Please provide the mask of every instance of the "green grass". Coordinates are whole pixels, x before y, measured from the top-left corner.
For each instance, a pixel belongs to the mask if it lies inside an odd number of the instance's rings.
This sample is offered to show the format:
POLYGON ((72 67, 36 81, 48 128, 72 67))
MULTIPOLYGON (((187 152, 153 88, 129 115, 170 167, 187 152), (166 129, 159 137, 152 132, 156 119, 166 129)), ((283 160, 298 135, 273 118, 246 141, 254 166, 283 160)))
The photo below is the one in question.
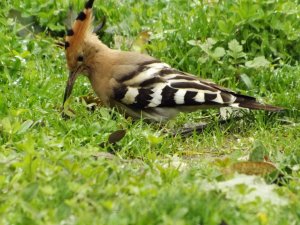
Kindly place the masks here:
MULTIPOLYGON (((119 45, 124 49, 131 49, 127 42, 135 39, 142 30, 152 31, 151 43, 145 46, 150 54, 180 69, 212 80, 228 87, 257 97, 262 101, 287 108, 286 112, 280 115, 257 112, 246 113, 244 119, 219 127, 216 122, 216 111, 207 111, 181 115, 166 124, 149 124, 143 121, 132 122, 110 109, 98 108, 91 113, 78 98, 91 92, 90 84, 83 76, 77 80, 70 104, 76 116, 68 121, 61 118, 62 99, 68 73, 63 50, 55 45, 63 33, 64 21, 68 14, 69 1, 23 1, 0 3, 0 218, 0 224, 211 224, 300 224, 300 118, 300 81, 299 50, 299 8, 294 1, 270 1, 266 3, 254 2, 252 7, 245 1, 212 4, 181 1, 114 1, 95 1, 95 16, 98 21, 105 13, 108 21, 105 31, 101 34, 103 42, 112 47, 119 45), (253 153, 257 149, 266 151, 265 155, 275 164, 279 172, 268 176, 255 178, 256 182, 245 183, 251 178, 227 171, 231 165, 253 153), (173 129, 180 129, 185 123, 195 123, 203 121, 212 121, 212 125, 201 134, 193 134, 186 138, 168 135, 173 129), (114 148, 116 155, 104 155, 113 148, 107 145, 101 148, 100 143, 106 142, 110 133, 123 128, 128 133, 114 148), (234 58, 229 43, 235 39, 242 46, 241 57, 234 58), (248 62, 261 55, 270 62, 260 67, 248 67, 248 62), (209 37, 217 42, 205 52, 202 46, 209 37), (213 56, 216 47, 223 48, 226 54, 217 57, 213 56), (18 20, 14 19, 12 9, 21 14, 18 20), (256 188, 261 195, 251 199, 256 188), (236 179, 240 184, 225 186, 236 179), (226 25, 222 23, 226 18, 231 20, 226 25), (116 37, 123 42, 115 43, 116 37), (255 14, 258 6, 261 10, 255 14), (193 46, 190 41, 197 42, 193 46)), ((73 1, 73 8, 77 13, 83 6, 83 1, 73 1)))

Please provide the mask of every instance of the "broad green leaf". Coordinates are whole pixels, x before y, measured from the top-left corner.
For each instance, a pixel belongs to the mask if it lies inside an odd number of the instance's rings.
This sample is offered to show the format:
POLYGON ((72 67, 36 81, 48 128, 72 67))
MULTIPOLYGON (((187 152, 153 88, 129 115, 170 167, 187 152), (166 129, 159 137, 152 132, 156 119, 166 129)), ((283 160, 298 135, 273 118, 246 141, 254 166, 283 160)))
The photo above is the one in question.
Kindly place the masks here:
POLYGON ((249 157, 249 161, 264 161, 265 158, 268 158, 268 153, 269 155, 268 151, 264 145, 261 141, 257 140, 256 142, 255 140, 253 147, 252 152, 251 152, 249 157))
POLYGON ((212 38, 208 38, 205 42, 199 45, 204 52, 209 53, 210 51, 216 43, 216 42, 217 41, 212 38))
POLYGON ((199 46, 201 42, 197 40, 190 40, 188 41, 187 42, 187 43, 193 46, 199 46))
POLYGON ((222 57, 226 54, 225 49, 221 47, 218 47, 214 50, 213 55, 214 57, 218 58, 218 59, 222 57))
POLYGON ((4 132, 7 133, 11 133, 12 129, 12 125, 9 117, 5 117, 5 118, 1 120, 1 124, 4 132))
POLYGON ((241 73, 240 78, 246 86, 248 89, 252 89, 253 88, 253 84, 250 77, 246 74, 242 74, 241 73))
POLYGON ((256 57, 252 60, 251 61, 247 61, 245 64, 246 67, 253 68, 268 67, 269 67, 270 63, 264 56, 260 56, 256 57))
POLYGON ((204 57, 199 57, 198 60, 198 62, 202 64, 206 63, 209 59, 210 58, 206 55, 202 56, 204 57))
MULTIPOLYGON (((228 55, 229 55, 236 60, 238 59, 245 58, 246 58, 246 53, 243 52, 243 48, 236 39, 233 40, 228 43, 228 46, 229 50, 227 51, 228 55)), ((236 63, 238 62, 233 62, 236 63)))
POLYGON ((33 121, 31 120, 26 120, 26 121, 22 123, 17 133, 20 134, 25 132, 30 128, 33 123, 33 121))
POLYGON ((243 50, 242 44, 241 46, 238 41, 235 39, 234 39, 228 43, 228 47, 230 51, 237 53, 242 52, 243 50))

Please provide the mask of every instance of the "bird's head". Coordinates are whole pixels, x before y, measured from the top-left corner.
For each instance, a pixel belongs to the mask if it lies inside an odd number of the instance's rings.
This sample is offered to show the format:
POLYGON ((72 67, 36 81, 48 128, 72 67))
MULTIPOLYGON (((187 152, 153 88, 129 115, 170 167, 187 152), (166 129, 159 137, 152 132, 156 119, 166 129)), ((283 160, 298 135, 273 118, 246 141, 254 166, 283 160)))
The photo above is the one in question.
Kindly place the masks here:
POLYGON ((69 72, 69 76, 66 87, 64 96, 63 105, 71 94, 75 81, 77 77, 80 73, 88 74, 90 66, 89 63, 94 56, 96 51, 96 46, 102 43, 95 34, 98 30, 102 29, 105 23, 105 18, 102 22, 94 31, 92 26, 93 18, 92 7, 95 0, 88 0, 85 5, 84 10, 79 13, 71 29, 68 30, 65 40, 65 51, 69 72))

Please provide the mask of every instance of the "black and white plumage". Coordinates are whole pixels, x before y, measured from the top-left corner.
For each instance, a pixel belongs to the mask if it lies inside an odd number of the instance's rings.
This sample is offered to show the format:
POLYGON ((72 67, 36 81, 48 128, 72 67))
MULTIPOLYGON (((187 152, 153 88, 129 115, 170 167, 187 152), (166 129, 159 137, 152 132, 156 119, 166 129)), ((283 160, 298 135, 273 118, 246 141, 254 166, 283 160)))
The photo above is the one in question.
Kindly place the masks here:
POLYGON ((127 115, 136 118, 142 117, 149 120, 158 121, 167 120, 175 116, 180 112, 189 112, 204 108, 236 107, 274 111, 279 111, 283 109, 269 105, 265 105, 258 102, 252 97, 238 94, 233 91, 217 85, 209 81, 203 80, 193 75, 179 71, 160 61, 150 56, 134 52, 129 52, 114 50, 109 48, 101 42, 93 32, 91 27, 92 19, 92 15, 91 8, 94 1, 90 0, 86 4, 86 8, 79 15, 74 23, 73 28, 69 30, 66 39, 66 53, 68 65, 70 73, 65 93, 64 102, 69 97, 76 79, 79 73, 86 75, 89 79, 95 92, 104 104, 110 107, 116 107, 127 115))
POLYGON ((150 60, 139 64, 137 69, 123 76, 117 80, 119 84, 114 90, 114 100, 117 102, 116 105, 122 108, 126 108, 125 112, 132 116, 137 117, 141 116, 147 119, 158 121, 170 119, 175 116, 180 112, 189 112, 201 109, 212 108, 229 107, 227 106, 255 109, 261 109, 271 111, 279 111, 280 108, 259 103, 252 97, 238 94, 233 91, 217 85, 209 81, 200 79, 197 77, 177 70, 164 63, 157 60, 150 60))

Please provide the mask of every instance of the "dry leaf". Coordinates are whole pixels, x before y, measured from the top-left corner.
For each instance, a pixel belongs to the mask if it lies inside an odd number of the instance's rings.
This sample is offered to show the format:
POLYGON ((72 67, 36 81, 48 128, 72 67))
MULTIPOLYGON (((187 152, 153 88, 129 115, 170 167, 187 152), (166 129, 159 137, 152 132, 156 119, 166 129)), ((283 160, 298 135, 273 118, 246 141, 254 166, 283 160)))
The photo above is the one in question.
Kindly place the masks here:
POLYGON ((189 150, 183 150, 185 151, 180 152, 182 156, 186 156, 189 157, 203 155, 203 153, 201 152, 189 150))
POLYGON ((97 106, 103 106, 103 104, 101 100, 99 100, 101 99, 97 97, 92 94, 90 94, 88 95, 79 97, 80 100, 84 100, 85 101, 87 105, 94 104, 97 106))
POLYGON ((277 169, 274 164, 273 164, 269 162, 257 162, 247 161, 245 162, 239 162, 235 163, 230 167, 230 171, 232 172, 236 172, 249 175, 263 175, 263 176, 271 173, 277 170, 277 169))
POLYGON ((107 142, 103 142, 99 144, 99 147, 104 148, 106 148, 109 153, 114 154, 115 154, 115 152, 120 150, 119 146, 115 144, 120 141, 125 135, 126 134, 126 130, 117 130, 109 135, 108 140, 107 142))
POLYGON ((115 143, 120 141, 125 135, 126 134, 126 130, 118 130, 116 131, 111 134, 110 135, 108 139, 108 143, 111 144, 115 144, 115 143))
POLYGON ((116 158, 116 157, 115 155, 108 152, 100 152, 95 154, 92 156, 96 159, 94 160, 102 159, 106 159, 111 160, 116 158))

